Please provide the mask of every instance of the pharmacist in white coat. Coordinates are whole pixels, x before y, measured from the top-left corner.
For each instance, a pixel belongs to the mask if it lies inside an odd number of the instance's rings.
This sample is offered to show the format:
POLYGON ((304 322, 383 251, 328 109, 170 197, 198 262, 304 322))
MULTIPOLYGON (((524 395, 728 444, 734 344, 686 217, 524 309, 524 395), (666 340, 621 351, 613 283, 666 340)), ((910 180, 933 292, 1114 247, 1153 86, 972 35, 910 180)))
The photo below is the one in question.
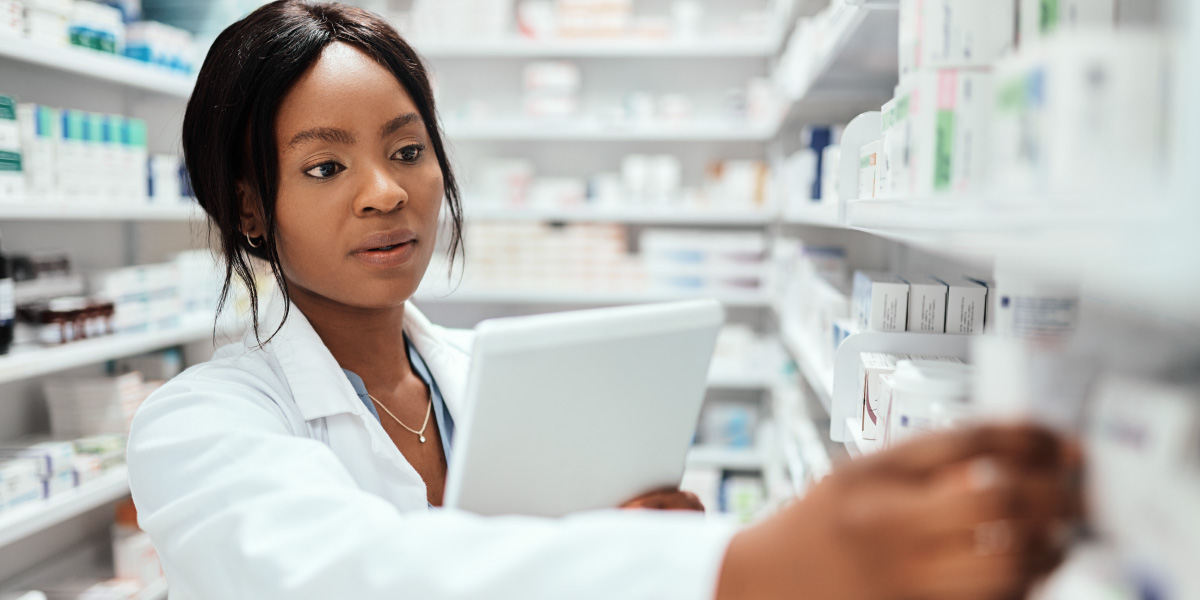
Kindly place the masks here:
MULTIPOLYGON (((209 217, 231 280, 254 290, 253 270, 273 274, 280 294, 243 339, 166 384, 148 399, 134 419, 128 450, 131 489, 142 525, 159 551, 175 600, 282 599, 659 599, 828 598, 1013 598, 1056 564, 1061 552, 1047 532, 1074 513, 1078 494, 1065 483, 1078 462, 1056 437, 1030 426, 995 427, 932 437, 838 470, 799 501, 756 527, 736 532, 695 513, 613 509, 554 520, 515 517, 485 518, 439 508, 455 421, 471 418, 462 403, 470 337, 432 325, 409 303, 435 251, 444 206, 452 255, 461 240, 462 210, 422 62, 389 25, 360 9, 280 0, 256 10, 221 34, 209 52, 184 118, 183 143, 195 194, 209 217)), ((670 490, 633 501, 634 507, 689 507, 692 497, 670 490)))

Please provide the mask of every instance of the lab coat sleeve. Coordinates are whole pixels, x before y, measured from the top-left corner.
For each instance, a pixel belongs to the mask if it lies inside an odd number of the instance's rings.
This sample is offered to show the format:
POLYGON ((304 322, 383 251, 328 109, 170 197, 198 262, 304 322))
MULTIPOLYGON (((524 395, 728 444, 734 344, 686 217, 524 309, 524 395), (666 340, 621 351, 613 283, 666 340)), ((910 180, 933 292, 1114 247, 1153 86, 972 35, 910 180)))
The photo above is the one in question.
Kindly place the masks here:
POLYGON ((268 599, 523 599, 534 600, 711 599, 732 528, 691 515, 606 510, 558 520, 519 517, 483 518, 452 510, 402 514, 392 504, 360 489, 330 449, 321 442, 294 434, 283 411, 252 380, 200 382, 175 380, 146 402, 135 419, 128 452, 131 486, 141 522, 163 558, 174 598, 193 600, 268 599))

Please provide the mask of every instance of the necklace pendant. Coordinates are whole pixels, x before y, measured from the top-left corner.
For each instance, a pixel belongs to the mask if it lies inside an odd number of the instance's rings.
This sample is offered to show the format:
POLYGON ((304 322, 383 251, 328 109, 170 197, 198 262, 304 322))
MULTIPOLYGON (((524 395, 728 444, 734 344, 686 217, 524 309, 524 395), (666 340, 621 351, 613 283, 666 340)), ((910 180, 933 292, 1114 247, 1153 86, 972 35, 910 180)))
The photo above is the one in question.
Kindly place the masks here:
POLYGON ((426 443, 426 439, 424 435, 420 435, 419 437, 419 441, 422 443, 426 443))

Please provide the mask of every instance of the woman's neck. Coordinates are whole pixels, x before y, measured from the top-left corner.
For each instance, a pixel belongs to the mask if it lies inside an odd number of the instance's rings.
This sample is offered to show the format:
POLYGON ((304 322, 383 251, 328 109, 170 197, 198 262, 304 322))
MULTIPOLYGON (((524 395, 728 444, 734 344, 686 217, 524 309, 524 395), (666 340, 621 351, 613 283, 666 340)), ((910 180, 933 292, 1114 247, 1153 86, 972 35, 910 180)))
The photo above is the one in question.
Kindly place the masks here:
POLYGON ((369 389, 394 390, 412 374, 403 337, 404 304, 380 309, 369 309, 345 305, 294 287, 290 295, 293 303, 304 315, 340 366, 360 376, 369 389))

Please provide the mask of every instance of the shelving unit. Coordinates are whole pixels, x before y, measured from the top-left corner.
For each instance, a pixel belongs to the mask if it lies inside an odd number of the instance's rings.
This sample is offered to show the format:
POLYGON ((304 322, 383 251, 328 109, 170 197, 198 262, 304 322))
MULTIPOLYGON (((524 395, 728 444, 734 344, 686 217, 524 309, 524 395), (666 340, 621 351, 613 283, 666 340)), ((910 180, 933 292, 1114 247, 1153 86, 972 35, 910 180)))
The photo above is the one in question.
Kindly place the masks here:
POLYGON ((413 45, 423 56, 433 59, 455 58, 490 59, 524 58, 528 59, 553 58, 587 59, 598 58, 626 58, 639 59, 662 58, 749 58, 768 59, 777 52, 781 42, 781 36, 778 34, 762 38, 633 39, 611 40, 533 40, 521 38, 486 40, 466 40, 446 41, 430 39, 412 41, 413 45))
POLYGON ((759 471, 763 466, 765 458, 760 450, 752 448, 748 449, 727 448, 723 447, 695 446, 689 452, 687 458, 687 467, 695 469, 708 468, 741 471, 759 471))
POLYGON ((816 352, 802 334, 793 328, 785 328, 781 335, 782 342, 796 363, 800 372, 813 390, 828 415, 830 413, 833 401, 834 377, 832 372, 819 366, 815 358, 816 352))
POLYGON ((37 532, 66 521, 93 509, 118 500, 129 494, 128 473, 125 466, 111 468, 99 478, 48 500, 30 504, 19 508, 0 513, 0 548, 9 545, 37 532))
POLYGON ((766 142, 775 137, 779 127, 774 123, 744 123, 717 121, 701 121, 673 124, 666 123, 620 124, 574 120, 563 122, 544 120, 509 119, 483 122, 449 121, 444 124, 445 135, 452 141, 547 141, 570 142, 691 142, 695 141, 766 142))
POLYGON ((203 212, 198 206, 187 204, 157 206, 116 203, 108 204, 89 202, 66 204, 48 203, 0 204, 0 221, 128 221, 189 222, 203 219, 203 212))
POLYGON ((715 298, 726 306, 736 308, 764 308, 770 305, 764 293, 720 293, 663 291, 624 292, 496 291, 463 289, 444 295, 419 291, 413 300, 420 304, 472 304, 493 305, 497 304, 575 306, 611 306, 676 301, 703 298, 715 298))
MULTIPOLYGON (((214 321, 211 313, 187 315, 182 318, 179 326, 140 333, 118 334, 79 341, 52 347, 31 346, 14 348, 11 353, 0 358, 0 384, 26 379, 83 366, 135 355, 173 346, 191 343, 212 337, 214 333, 214 321)), ((224 328, 217 333, 228 333, 232 328, 224 328)))
POLYGON ((781 121, 780 127, 801 123, 843 123, 865 110, 876 109, 889 99, 897 81, 898 39, 898 13, 894 10, 878 10, 874 7, 854 6, 848 1, 846 6, 840 8, 837 21, 832 24, 823 45, 817 50, 806 82, 791 102, 786 114, 781 121))
POLYGON ((69 74, 175 98, 188 99, 194 86, 194 79, 169 69, 123 57, 77 47, 52 45, 20 37, 0 35, 0 57, 69 74))
POLYGON ((483 205, 467 208, 465 217, 469 221, 517 221, 617 223, 644 225, 740 226, 763 226, 774 222, 777 218, 774 210, 750 211, 695 210, 612 208, 583 207, 576 209, 533 208, 509 208, 483 205))

